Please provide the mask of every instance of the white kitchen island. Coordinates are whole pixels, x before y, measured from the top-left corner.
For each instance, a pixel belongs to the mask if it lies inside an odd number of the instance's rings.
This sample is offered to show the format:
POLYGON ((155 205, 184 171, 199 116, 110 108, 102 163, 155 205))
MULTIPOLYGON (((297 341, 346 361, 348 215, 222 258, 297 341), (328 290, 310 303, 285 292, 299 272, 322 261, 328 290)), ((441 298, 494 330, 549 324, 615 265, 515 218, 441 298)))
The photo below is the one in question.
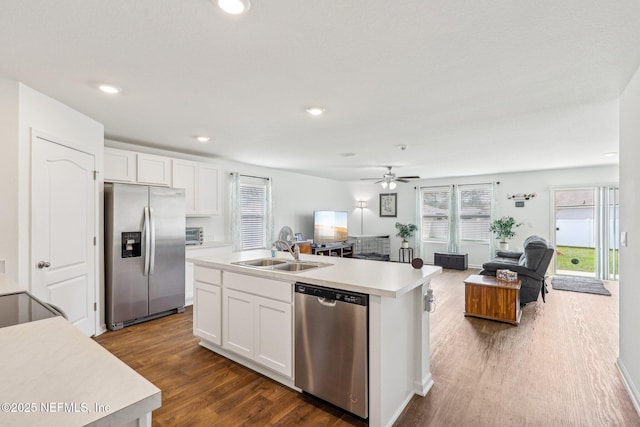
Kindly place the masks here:
MULTIPOLYGON (((68 321, 59 316, 0 328, 0 426, 134 426, 138 427, 151 426, 151 412, 161 406, 161 390, 148 381, 91 339, 87 337, 68 321)), ((23 291, 10 279, 0 273, 0 295, 23 291)), ((12 315, 20 316, 24 314, 18 311, 12 315)))
MULTIPOLYGON (((440 267, 428 266, 417 269, 408 264, 301 254, 301 261, 326 263, 331 265, 299 272, 291 272, 239 265, 234 263, 250 260, 270 257, 270 251, 259 250, 192 258, 187 259, 195 265, 194 280, 194 335, 199 337, 202 346, 255 370, 294 389, 293 350, 294 346, 293 319, 294 306, 293 285, 297 282, 369 294, 369 425, 374 426, 389 426, 396 420, 414 394, 424 396, 434 383, 430 374, 429 318, 423 302, 431 277, 443 271, 440 267)), ((280 252, 277 257, 289 260, 293 259, 287 252, 280 252)))

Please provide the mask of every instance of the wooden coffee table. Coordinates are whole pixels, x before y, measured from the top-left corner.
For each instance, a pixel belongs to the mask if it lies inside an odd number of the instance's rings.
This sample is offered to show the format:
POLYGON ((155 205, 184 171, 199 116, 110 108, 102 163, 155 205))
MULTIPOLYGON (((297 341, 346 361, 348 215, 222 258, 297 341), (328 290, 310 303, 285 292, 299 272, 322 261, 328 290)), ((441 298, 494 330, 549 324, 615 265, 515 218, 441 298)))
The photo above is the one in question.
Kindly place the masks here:
POLYGON ((521 281, 511 282, 497 281, 495 277, 479 275, 470 275, 464 280, 465 286, 465 316, 472 316, 492 320, 500 321, 518 325, 521 317, 520 304, 520 295, 521 281))

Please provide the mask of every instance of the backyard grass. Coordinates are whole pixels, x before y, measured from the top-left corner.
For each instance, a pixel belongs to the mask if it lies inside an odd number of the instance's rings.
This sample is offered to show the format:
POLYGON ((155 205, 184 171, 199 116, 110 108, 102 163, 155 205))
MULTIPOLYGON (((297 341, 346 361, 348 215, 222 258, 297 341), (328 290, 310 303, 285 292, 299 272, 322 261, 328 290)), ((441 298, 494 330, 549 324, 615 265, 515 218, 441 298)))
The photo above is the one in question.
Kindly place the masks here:
MULTIPOLYGON (((558 246, 556 250, 556 270, 583 272, 595 272, 595 249, 593 248, 558 246)), ((609 259, 610 261, 610 268, 612 270, 615 253, 617 251, 611 250, 609 259)))
POLYGON ((557 246, 556 251, 556 270, 587 272, 595 272, 595 249, 593 248, 557 246))

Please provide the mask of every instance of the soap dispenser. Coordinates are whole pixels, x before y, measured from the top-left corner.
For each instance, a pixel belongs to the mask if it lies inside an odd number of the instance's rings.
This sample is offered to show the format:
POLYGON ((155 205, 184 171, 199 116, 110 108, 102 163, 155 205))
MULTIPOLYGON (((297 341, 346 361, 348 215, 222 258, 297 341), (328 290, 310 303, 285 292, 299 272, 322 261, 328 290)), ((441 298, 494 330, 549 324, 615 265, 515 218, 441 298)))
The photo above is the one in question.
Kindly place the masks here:
POLYGON ((273 244, 271 248, 271 257, 275 258, 277 255, 277 250, 275 244, 273 244))

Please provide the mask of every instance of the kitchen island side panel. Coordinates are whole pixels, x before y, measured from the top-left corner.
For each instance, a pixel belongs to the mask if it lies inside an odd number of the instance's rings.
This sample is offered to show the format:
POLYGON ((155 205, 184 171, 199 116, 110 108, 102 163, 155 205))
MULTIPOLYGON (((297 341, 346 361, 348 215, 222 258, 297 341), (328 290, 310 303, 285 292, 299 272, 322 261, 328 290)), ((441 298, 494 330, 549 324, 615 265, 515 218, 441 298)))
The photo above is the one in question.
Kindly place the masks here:
POLYGON ((370 397, 369 426, 391 426, 400 415, 414 394, 425 395, 433 384, 429 362, 430 353, 429 342, 429 320, 428 313, 423 311, 422 299, 430 282, 426 281, 422 286, 397 298, 391 298, 375 296, 370 296, 370 321, 369 325, 370 347, 370 397))

